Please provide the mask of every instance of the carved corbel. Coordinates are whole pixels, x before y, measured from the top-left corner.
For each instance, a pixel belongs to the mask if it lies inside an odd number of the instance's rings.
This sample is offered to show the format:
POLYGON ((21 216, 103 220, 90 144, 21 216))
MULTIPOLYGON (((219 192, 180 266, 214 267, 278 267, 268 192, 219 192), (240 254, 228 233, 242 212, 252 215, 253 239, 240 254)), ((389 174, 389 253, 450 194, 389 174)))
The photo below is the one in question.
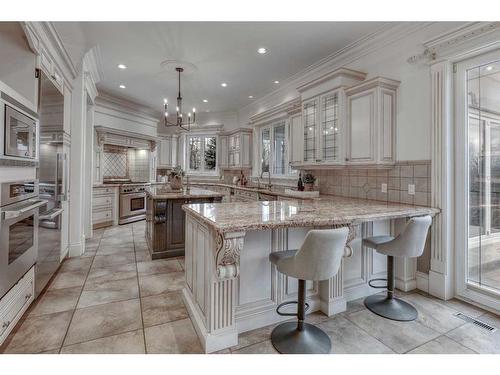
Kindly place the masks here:
POLYGON ((215 260, 215 265, 217 278, 221 280, 235 278, 239 275, 240 254, 243 247, 245 232, 236 232, 232 233, 224 233, 226 234, 219 233, 217 237, 215 260))

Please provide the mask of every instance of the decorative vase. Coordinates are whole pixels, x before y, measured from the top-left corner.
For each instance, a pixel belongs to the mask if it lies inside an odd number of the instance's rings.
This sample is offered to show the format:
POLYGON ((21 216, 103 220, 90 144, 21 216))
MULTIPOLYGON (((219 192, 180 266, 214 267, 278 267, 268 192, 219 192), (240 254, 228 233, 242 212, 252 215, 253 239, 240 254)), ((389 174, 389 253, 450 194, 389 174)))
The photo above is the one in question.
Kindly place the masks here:
POLYGON ((182 188, 182 177, 178 176, 174 176, 171 178, 170 185, 171 189, 174 190, 181 190, 182 188))
POLYGON ((313 191, 314 187, 314 183, 304 183, 304 187, 305 191, 313 191))

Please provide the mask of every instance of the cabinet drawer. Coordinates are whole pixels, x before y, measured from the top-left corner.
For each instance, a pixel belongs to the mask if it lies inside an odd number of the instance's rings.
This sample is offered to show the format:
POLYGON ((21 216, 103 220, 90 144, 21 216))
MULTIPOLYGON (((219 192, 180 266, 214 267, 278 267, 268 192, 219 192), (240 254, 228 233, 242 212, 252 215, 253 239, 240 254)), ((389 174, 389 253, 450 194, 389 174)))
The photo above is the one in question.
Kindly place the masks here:
POLYGON ((110 221, 112 220, 112 210, 110 209, 106 210, 92 211, 92 222, 95 223, 110 221))
POLYGON ((93 194, 97 196, 98 195, 114 194, 114 188, 109 187, 107 188, 94 188, 93 190, 93 194))
POLYGON ((28 272, 0 301, 0 346, 8 335, 10 333, 26 310, 34 299, 34 266, 28 272))
POLYGON ((106 195, 102 196, 97 196, 93 198, 93 207, 101 207, 103 206, 110 207, 112 206, 113 198, 111 195, 106 195))

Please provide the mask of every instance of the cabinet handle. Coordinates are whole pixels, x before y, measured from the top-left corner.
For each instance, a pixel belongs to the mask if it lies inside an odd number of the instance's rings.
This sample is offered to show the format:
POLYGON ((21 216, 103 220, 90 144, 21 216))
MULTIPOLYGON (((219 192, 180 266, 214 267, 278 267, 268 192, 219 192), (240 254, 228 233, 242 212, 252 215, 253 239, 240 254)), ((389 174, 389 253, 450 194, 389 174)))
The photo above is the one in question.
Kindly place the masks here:
POLYGON ((4 328, 4 329, 8 327, 10 325, 11 321, 7 321, 3 322, 2 328, 4 328))
POLYGON ((349 157, 348 159, 346 156, 345 161, 349 161, 349 157))
POLYGON ((27 294, 25 297, 26 300, 29 300, 31 298, 32 294, 27 294))

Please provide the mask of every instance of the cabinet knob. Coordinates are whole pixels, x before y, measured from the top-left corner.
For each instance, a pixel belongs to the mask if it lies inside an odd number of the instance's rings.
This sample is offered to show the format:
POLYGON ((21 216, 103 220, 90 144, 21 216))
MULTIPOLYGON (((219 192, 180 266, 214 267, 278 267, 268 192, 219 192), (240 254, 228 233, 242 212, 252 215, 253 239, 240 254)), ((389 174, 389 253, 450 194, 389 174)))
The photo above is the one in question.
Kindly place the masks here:
POLYGON ((349 161, 349 157, 348 159, 346 156, 345 161, 349 161))
POLYGON ((27 300, 31 298, 32 294, 28 294, 26 295, 25 296, 26 301, 27 300))
POLYGON ((10 325, 11 321, 7 321, 3 322, 2 328, 6 328, 10 325))

